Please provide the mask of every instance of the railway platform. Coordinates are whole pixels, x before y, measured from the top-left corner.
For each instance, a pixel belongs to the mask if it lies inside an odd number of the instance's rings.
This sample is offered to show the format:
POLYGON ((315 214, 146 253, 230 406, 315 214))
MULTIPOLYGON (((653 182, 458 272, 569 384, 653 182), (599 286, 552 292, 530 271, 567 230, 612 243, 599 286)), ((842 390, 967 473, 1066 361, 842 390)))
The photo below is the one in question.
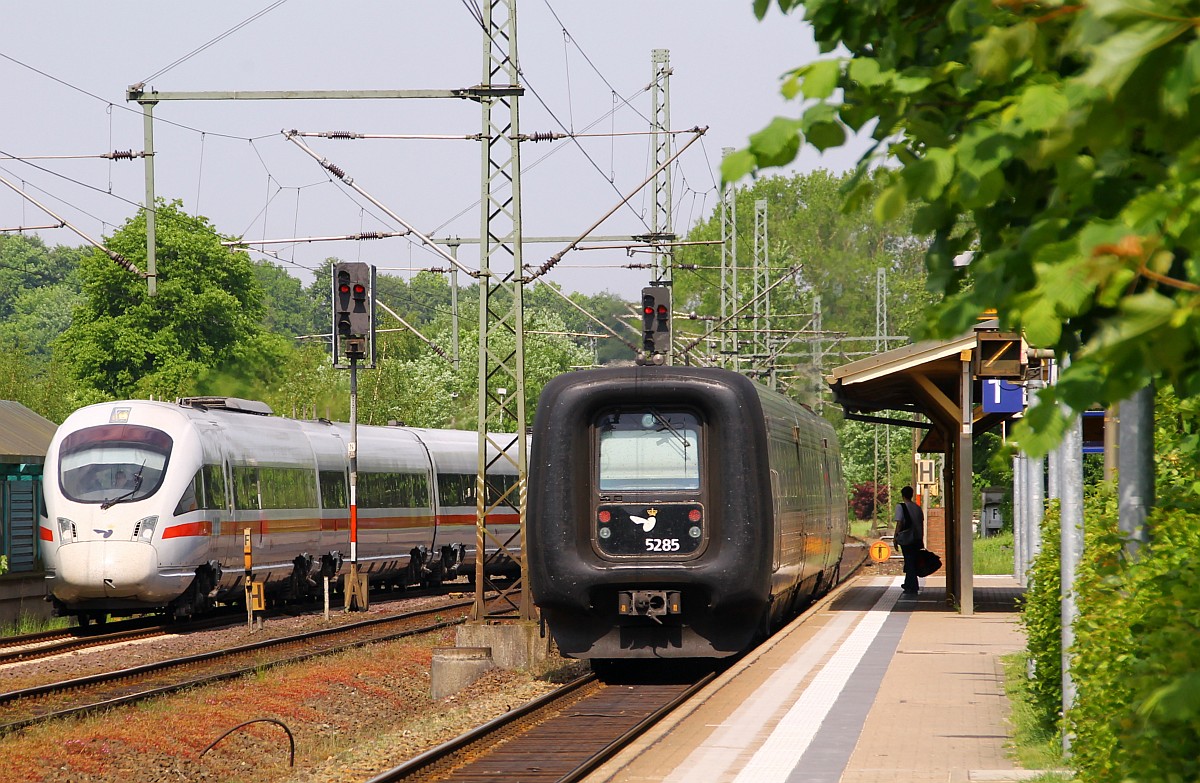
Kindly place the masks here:
POLYGON ((588 783, 752 783, 851 783, 1020 781, 1041 773, 1019 769, 1005 751, 1010 736, 1002 657, 1023 648, 1024 638, 1015 613, 1021 589, 1011 577, 977 576, 975 586, 975 614, 964 616, 947 605, 944 577, 929 577, 916 598, 902 595, 899 576, 864 576, 816 606, 711 683, 697 697, 587 778, 588 783))

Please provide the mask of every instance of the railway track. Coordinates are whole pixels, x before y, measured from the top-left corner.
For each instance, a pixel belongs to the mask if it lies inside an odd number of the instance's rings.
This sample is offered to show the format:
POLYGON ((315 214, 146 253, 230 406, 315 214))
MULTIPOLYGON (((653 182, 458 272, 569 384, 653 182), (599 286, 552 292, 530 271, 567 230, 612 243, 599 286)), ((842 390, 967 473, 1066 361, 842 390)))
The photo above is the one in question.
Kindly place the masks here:
POLYGON ((185 625, 177 624, 142 624, 129 629, 105 633, 81 632, 77 629, 67 629, 11 638, 14 642, 0 646, 0 666, 12 663, 22 663, 52 656, 76 652, 93 647, 164 636, 227 627, 239 621, 227 617, 222 617, 189 622, 185 625))
MULTIPOLYGON (((368 783, 475 783, 488 780, 518 780, 524 783, 570 783, 581 780, 720 675, 714 670, 681 682, 628 682, 610 677, 606 683, 592 674, 579 679, 371 779, 368 783)), ((845 551, 842 581, 820 601, 830 600, 855 578, 867 559, 864 542, 845 551)))
POLYGON ((368 783, 444 783, 489 780, 518 780, 524 783, 565 783, 581 779, 705 686, 717 675, 713 671, 682 683, 604 683, 590 673, 549 694, 371 779, 368 783))
MULTIPOLYGON (((15 636, 0 637, 0 666, 12 663, 23 663, 47 657, 75 652, 93 647, 176 634, 182 634, 235 626, 245 623, 245 611, 235 608, 195 619, 180 621, 163 622, 161 617, 148 617, 116 621, 94 626, 75 626, 15 636)), ((461 585, 404 591, 404 597, 419 597, 442 595, 463 589, 461 585)), ((264 615, 264 619, 294 615, 296 611, 275 609, 264 615)), ((376 601, 397 595, 399 591, 381 591, 374 596, 376 601)), ((300 613, 318 613, 320 609, 304 610, 300 613)))
POLYGON ((296 662, 354 647, 425 633, 463 622, 473 602, 459 601, 405 613, 194 655, 4 693, 0 693, 0 735, 51 719, 82 714, 124 705, 187 688, 233 678, 258 671, 264 667, 296 662))

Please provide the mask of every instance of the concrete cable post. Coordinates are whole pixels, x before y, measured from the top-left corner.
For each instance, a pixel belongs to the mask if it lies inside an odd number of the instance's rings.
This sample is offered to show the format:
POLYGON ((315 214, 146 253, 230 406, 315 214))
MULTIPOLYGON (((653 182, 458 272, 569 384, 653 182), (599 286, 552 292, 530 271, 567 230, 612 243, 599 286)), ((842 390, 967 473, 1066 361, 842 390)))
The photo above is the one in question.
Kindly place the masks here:
POLYGON ((1025 556, 1025 458, 1019 454, 1013 457, 1013 576, 1021 587, 1026 587, 1025 575, 1028 565, 1025 556))
MULTIPOLYGON (((1074 637, 1074 623, 1078 613, 1075 592, 1075 576, 1083 555, 1083 523, 1082 429, 1080 417, 1073 413, 1073 419, 1062 441, 1062 465, 1060 538, 1061 544, 1061 573, 1062 677, 1063 711, 1068 716, 1075 700, 1076 690, 1071 674, 1070 664, 1074 637)), ((1063 751, 1069 754, 1072 737, 1070 731, 1063 731, 1063 751)))
POLYGON ((1154 388, 1151 384, 1120 403, 1120 428, 1118 458, 1119 528, 1126 540, 1125 551, 1128 556, 1136 557, 1139 547, 1149 540, 1146 522, 1149 509, 1154 505, 1154 388))

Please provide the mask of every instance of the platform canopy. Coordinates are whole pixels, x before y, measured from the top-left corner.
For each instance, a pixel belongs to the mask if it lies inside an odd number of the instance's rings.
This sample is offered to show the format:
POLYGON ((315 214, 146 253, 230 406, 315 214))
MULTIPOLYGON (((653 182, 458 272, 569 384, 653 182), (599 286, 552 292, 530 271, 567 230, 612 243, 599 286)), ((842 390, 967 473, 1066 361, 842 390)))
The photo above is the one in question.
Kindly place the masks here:
POLYGON ((0 463, 11 464, 32 463, 43 464, 51 440, 57 428, 55 423, 44 418, 21 404, 13 401, 0 400, 0 463))
POLYGON ((1001 423, 1013 418, 1019 411, 989 412, 983 404, 985 383, 1001 379, 1023 380, 1029 369, 1025 347, 1019 337, 997 331, 996 321, 984 321, 970 332, 957 338, 941 341, 925 341, 885 352, 835 368, 826 378, 833 394, 834 402, 842 407, 848 418, 872 422, 928 429, 929 433, 918 447, 918 452, 945 453, 947 449, 943 430, 956 431, 963 420, 960 403, 963 361, 971 362, 972 400, 980 403, 972 406, 972 433, 976 435, 992 430, 1001 423), (980 365, 979 351, 982 345, 984 351, 1000 352, 1007 349, 1016 362, 1016 366, 1006 366, 999 377, 986 377, 990 368, 980 365), (927 420, 914 422, 912 414, 918 414, 927 420))
POLYGON ((951 597, 965 614, 973 613, 972 439, 1020 413, 1021 405, 1001 411, 981 403, 995 384, 1021 384, 1031 370, 1027 349, 1020 336, 999 331, 995 320, 983 322, 968 333, 949 340, 921 342, 882 353, 835 368, 826 378, 834 399, 849 419, 917 428, 926 431, 916 451, 945 454, 944 475, 947 521, 947 581, 951 597))

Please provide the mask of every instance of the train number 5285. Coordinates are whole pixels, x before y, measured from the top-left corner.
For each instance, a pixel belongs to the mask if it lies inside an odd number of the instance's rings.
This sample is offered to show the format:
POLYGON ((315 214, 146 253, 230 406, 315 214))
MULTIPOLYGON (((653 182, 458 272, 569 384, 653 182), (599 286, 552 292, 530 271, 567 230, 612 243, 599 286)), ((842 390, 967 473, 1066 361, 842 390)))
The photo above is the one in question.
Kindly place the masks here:
POLYGON ((648 538, 645 541, 647 551, 660 552, 672 552, 679 551, 681 547, 681 543, 678 539, 648 538))

